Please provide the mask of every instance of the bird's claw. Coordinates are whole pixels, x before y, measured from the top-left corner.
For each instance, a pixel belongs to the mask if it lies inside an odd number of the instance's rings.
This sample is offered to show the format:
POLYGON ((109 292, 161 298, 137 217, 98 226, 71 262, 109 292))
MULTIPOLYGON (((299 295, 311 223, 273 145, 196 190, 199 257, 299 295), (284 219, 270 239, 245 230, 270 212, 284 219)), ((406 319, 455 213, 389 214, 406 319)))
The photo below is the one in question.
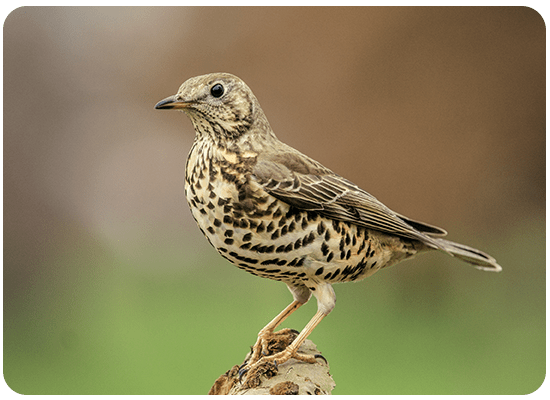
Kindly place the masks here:
POLYGON ((328 365, 328 360, 323 356, 320 354, 315 354, 314 356, 315 358, 319 358, 323 359, 328 365))
POLYGON ((248 360, 245 360, 239 367, 238 371, 239 381, 240 382, 242 378, 242 376, 246 374, 249 370, 249 368, 246 368, 244 367, 248 365, 248 360))
POLYGON ((242 378, 249 370, 250 369, 241 369, 241 367, 238 371, 239 378, 239 382, 241 382, 242 378))

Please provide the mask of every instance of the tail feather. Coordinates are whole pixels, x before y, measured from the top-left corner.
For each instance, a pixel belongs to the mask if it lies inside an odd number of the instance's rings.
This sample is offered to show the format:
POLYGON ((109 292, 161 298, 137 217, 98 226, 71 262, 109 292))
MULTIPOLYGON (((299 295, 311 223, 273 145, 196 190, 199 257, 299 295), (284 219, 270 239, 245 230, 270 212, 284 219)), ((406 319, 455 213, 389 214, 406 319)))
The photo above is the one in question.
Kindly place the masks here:
POLYGON ((479 250, 468 246, 443 239, 439 238, 433 238, 442 250, 466 262, 474 265, 478 269, 486 271, 499 272, 503 269, 502 268, 493 257, 479 250))

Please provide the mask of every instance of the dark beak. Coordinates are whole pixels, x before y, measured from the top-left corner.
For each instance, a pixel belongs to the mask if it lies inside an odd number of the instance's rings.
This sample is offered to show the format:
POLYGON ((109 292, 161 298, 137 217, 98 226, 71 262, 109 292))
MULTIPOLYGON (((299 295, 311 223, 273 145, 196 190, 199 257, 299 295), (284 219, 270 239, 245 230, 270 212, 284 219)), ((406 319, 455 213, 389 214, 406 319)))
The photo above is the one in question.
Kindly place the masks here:
POLYGON ((190 103, 177 98, 175 94, 162 100, 156 104, 154 108, 157 109, 184 109, 188 107, 190 103))

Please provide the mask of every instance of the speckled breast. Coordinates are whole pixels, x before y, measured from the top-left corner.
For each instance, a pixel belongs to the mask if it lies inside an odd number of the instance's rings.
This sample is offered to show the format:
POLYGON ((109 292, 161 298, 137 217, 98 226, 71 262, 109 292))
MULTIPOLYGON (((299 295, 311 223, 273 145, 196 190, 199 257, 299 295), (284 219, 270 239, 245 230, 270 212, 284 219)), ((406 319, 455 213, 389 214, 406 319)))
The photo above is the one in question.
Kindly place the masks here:
POLYGON ((254 155, 240 155, 221 149, 216 149, 207 142, 196 141, 191 149, 186 168, 186 197, 193 215, 201 231, 222 256, 240 268, 258 276, 286 282, 290 284, 312 286, 307 282, 341 282, 362 279, 382 268, 410 255, 410 249, 404 249, 402 258, 394 246, 404 246, 402 242, 384 234, 371 235, 369 230, 350 223, 330 220, 315 212, 298 210, 270 195, 250 176, 250 167, 255 161, 254 155))

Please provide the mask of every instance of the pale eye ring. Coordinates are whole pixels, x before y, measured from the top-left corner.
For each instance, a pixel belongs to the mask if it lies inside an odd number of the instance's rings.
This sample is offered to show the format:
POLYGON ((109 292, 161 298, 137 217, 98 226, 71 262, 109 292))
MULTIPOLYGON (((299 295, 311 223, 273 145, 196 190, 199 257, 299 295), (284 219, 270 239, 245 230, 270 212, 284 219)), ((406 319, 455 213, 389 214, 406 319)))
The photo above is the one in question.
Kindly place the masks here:
POLYGON ((217 98, 221 97, 224 93, 224 87, 220 84, 218 83, 213 86, 210 91, 213 97, 217 98))

